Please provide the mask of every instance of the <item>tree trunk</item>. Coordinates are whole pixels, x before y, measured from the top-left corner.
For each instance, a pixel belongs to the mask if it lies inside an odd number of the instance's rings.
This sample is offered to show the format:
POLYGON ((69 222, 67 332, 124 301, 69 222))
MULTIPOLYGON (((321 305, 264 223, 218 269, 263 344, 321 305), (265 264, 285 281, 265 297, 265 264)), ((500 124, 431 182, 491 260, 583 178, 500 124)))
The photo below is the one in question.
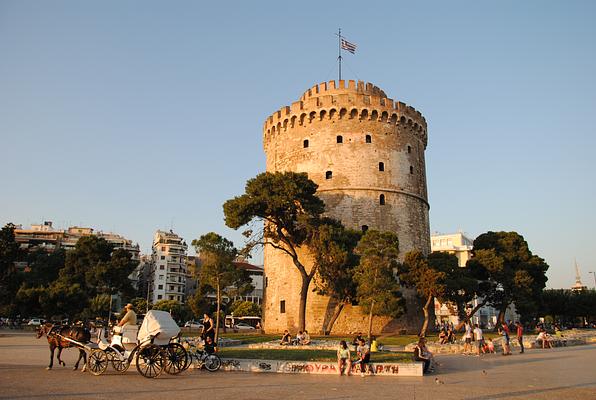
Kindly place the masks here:
POLYGON ((220 313, 221 295, 219 282, 217 285, 217 306, 216 317, 215 336, 215 340, 214 342, 217 347, 219 333, 220 313))
POLYGON ((423 305, 424 320, 423 325, 420 332, 420 337, 425 337, 428 326, 429 318, 429 308, 430 304, 434 297, 430 295, 427 300, 424 306, 423 305))
POLYGON ((499 313, 497 319, 497 325, 500 326, 504 322, 505 314, 506 309, 504 310, 499 310, 499 313))
POLYGON ((299 307, 299 319, 298 323, 300 331, 304 331, 306 328, 305 324, 306 308, 308 292, 309 284, 310 286, 311 277, 307 274, 301 272, 301 279, 302 277, 301 285, 299 307))
POLYGON ((460 330, 464 325, 465 323, 469 321, 474 314, 482 307, 486 304, 486 302, 482 302, 477 305, 477 306, 473 308, 469 315, 466 315, 463 320, 461 320, 455 328, 456 331, 460 330))
POLYGON ((343 301, 339 301, 337 305, 335 306, 334 311, 331 318, 327 324, 327 325, 323 327, 323 334, 325 335, 329 335, 331 331, 333 326, 340 314, 344 307, 346 303, 343 301))
POLYGON ((368 341, 369 345, 371 344, 372 328, 373 315, 374 303, 375 303, 374 298, 371 302, 371 305, 369 314, 369 318, 368 337, 368 341))

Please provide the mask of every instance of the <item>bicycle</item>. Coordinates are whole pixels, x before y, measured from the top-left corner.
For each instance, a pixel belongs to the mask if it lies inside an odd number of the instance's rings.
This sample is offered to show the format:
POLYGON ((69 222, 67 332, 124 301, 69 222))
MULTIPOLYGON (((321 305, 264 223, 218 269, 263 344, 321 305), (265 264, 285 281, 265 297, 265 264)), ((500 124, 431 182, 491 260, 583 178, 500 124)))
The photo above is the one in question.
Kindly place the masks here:
POLYGON ((189 361, 186 366, 187 369, 192 363, 194 366, 194 368, 199 370, 204 367, 210 372, 215 372, 221 368, 222 362, 219 356, 215 354, 210 354, 202 349, 196 347, 196 345, 185 342, 188 346, 187 352, 188 350, 189 361))

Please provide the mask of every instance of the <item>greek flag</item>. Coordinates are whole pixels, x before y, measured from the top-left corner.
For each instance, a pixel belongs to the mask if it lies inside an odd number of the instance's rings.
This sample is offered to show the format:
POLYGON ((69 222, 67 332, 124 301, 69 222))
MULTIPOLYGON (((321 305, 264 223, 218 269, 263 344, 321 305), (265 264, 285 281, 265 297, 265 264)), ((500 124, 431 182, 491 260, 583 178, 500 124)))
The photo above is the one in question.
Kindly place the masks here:
POLYGON ((355 54, 355 53, 357 46, 354 44, 347 41, 346 39, 342 38, 341 39, 341 48, 353 54, 355 54))

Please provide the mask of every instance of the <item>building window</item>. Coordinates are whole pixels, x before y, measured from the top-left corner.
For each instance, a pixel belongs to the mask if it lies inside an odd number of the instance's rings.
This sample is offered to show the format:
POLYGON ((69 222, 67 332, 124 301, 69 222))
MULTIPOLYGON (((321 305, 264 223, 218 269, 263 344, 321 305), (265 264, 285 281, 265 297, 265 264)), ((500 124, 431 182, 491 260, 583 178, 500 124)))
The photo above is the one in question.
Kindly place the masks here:
POLYGON ((164 279, 164 276, 163 275, 159 275, 159 278, 157 279, 162 280, 164 279))
POLYGON ((368 229, 368 225, 362 225, 361 229, 363 233, 367 231, 368 229))
POLYGON ((164 247, 163 245, 161 248, 161 251, 165 251, 166 249, 165 245, 164 247))
POLYGON ((407 146, 407 152, 410 153, 411 153, 411 146, 407 146))
POLYGON ((383 162, 379 162, 379 171, 382 171, 380 172, 384 171, 384 164, 383 162))
POLYGON ((165 260, 165 256, 162 255, 161 258, 161 260, 165 260))
POLYGON ((162 299, 162 295, 158 295, 157 297, 158 299, 162 299))
POLYGON ((170 285, 170 291, 173 291, 174 290, 174 286, 170 285))
POLYGON ((385 205, 385 195, 383 194, 381 194, 379 198, 379 201, 380 205, 385 205))
POLYGON ((326 179, 331 179, 332 177, 332 171, 326 171, 326 179))
POLYGON ((309 140, 307 139, 306 138, 303 142, 303 146, 304 148, 308 148, 309 146, 309 140))
POLYGON ((414 169, 413 166, 410 166, 410 174, 413 174, 414 173, 414 169))
POLYGON ((164 265, 160 265, 160 270, 164 270, 165 268, 165 266, 164 265))
POLYGON ((281 300, 280 303, 280 313, 284 313, 286 312, 285 309, 285 300, 281 300))
POLYGON ((163 285, 158 285, 158 290, 162 290, 163 289, 163 285))
POLYGON ((372 143, 372 140, 371 135, 366 135, 365 138, 366 143, 372 143))
POLYGON ((268 287, 268 277, 265 277, 265 287, 268 287))
POLYGON ((338 144, 343 143, 343 137, 340 135, 339 134, 336 138, 336 140, 338 144))

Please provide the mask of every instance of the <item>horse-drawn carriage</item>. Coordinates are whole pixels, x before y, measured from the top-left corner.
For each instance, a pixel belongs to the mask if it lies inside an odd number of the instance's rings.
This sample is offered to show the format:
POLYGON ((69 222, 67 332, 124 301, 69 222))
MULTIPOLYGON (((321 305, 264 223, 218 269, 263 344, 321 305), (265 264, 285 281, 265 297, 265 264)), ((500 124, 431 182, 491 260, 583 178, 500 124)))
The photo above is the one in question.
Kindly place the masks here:
POLYGON ((164 371, 169 374, 177 374, 187 369, 191 363, 198 369, 204 367, 211 372, 217 371, 221 366, 221 359, 215 354, 211 354, 197 347, 196 343, 186 341, 183 346, 179 341, 180 329, 169 313, 151 309, 146 315, 140 329, 135 325, 128 325, 114 328, 110 343, 106 340, 103 334, 103 329, 99 331, 97 343, 91 343, 91 336, 88 330, 82 327, 72 327, 48 324, 41 326, 37 335, 38 339, 45 334, 50 345, 50 363, 47 369, 51 369, 53 364, 54 350, 58 349, 58 361, 61 365, 65 365, 60 356, 62 348, 75 347, 79 349, 79 358, 76 363, 74 369, 78 367, 80 360, 83 360, 84 369, 88 369, 93 375, 100 375, 104 373, 110 364, 117 372, 124 373, 134 364, 138 372, 145 377, 154 378, 160 375, 164 371))
POLYGON ((131 364, 135 362, 137 371, 146 378, 154 378, 158 376, 164 371, 169 374, 177 374, 185 370, 189 363, 189 357, 184 347, 177 341, 180 333, 180 329, 169 313, 162 311, 150 310, 146 315, 141 327, 137 330, 136 326, 126 325, 120 329, 115 329, 110 344, 102 337, 97 348, 91 348, 87 363, 88 370, 95 375, 100 375, 105 372, 109 364, 117 371, 122 373, 127 371, 131 364))

